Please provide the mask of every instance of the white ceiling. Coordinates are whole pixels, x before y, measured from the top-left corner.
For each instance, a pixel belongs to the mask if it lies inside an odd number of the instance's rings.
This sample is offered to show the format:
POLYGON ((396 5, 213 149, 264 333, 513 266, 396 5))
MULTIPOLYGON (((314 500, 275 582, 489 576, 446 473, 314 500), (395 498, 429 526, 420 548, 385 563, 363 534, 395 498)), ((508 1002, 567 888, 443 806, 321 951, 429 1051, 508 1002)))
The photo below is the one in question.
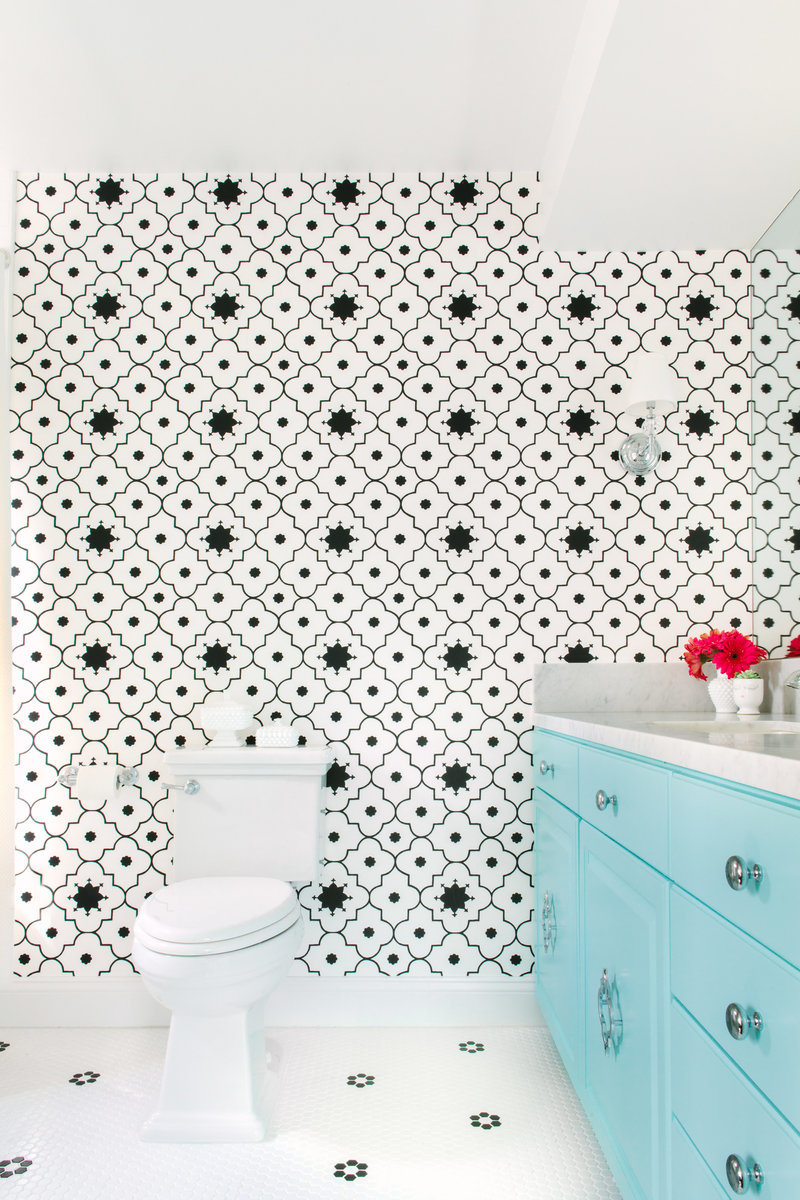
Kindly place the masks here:
POLYGON ((624 248, 751 246, 800 186, 800 108, 796 96, 800 42, 800 5, 794 0, 622 0, 569 156, 546 237, 555 245, 591 244, 624 248))
POLYGON ((795 100, 796 58, 800 50, 800 6, 796 0, 541 0, 168 0, 0 0, 0 171, 58 170, 411 171, 539 170, 544 184, 543 243, 568 249, 751 246, 800 184, 800 107, 795 100))

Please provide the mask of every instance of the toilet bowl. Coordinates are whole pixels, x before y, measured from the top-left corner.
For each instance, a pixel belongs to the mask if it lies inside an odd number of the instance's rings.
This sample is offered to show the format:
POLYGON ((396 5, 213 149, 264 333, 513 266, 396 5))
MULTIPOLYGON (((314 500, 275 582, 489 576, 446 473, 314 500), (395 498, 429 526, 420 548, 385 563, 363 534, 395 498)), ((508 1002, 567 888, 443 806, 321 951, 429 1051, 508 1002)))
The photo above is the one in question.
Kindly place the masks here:
POLYGON ((264 1002, 275 985, 286 975, 303 939, 304 925, 296 893, 288 882, 265 877, 218 876, 189 879, 165 887, 144 901, 134 927, 133 960, 148 989, 172 1014, 158 1107, 141 1131, 144 1140, 174 1142, 258 1141, 266 1135, 265 1098, 267 1064, 264 1028, 264 1002))
MULTIPOLYGON (((164 757, 170 783, 164 787, 176 790, 172 845, 174 882, 144 900, 134 925, 133 961, 146 987, 172 1014, 158 1107, 141 1132, 145 1140, 211 1142, 255 1141, 265 1137, 265 1087, 267 1079, 264 1002, 289 969, 303 942, 304 921, 294 884, 318 881, 323 833, 323 783, 333 758, 327 745, 237 745, 227 736, 208 745, 169 750, 164 757)), ((245 720, 238 705, 231 720, 245 720)))

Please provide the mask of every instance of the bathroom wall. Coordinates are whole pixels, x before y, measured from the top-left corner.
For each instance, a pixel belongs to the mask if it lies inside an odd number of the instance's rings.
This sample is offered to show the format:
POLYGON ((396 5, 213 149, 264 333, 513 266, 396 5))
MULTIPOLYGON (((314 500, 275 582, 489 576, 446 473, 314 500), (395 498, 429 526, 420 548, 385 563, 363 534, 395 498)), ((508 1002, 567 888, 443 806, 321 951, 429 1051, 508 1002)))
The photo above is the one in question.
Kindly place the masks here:
POLYGON ((525 692, 534 661, 675 661, 688 634, 709 625, 749 627, 748 258, 742 251, 565 256, 537 249, 534 176, 424 176, 29 176, 19 182, 12 428, 14 662, 18 729, 16 969, 21 976, 127 974, 136 906, 169 875, 171 802, 161 796, 161 751, 193 739, 192 707, 231 683, 248 694, 261 722, 278 715, 335 747, 327 797, 327 863, 320 884, 302 889, 310 942, 297 970, 328 975, 522 976, 532 970, 530 713, 525 692), (662 465, 647 479, 625 477, 615 453, 631 422, 620 413, 627 358, 641 346, 666 354, 688 386, 688 398, 667 418, 662 465), (100 807, 82 806, 55 778, 63 766, 107 753, 142 770, 142 784, 100 807))
POLYGON ((752 367, 754 422, 754 631, 764 646, 777 646, 800 633, 800 589, 797 582, 800 571, 800 509, 797 504, 798 452, 800 441, 800 250, 789 248, 798 237, 797 216, 791 205, 780 216, 788 225, 777 239, 770 229, 752 256, 752 367))

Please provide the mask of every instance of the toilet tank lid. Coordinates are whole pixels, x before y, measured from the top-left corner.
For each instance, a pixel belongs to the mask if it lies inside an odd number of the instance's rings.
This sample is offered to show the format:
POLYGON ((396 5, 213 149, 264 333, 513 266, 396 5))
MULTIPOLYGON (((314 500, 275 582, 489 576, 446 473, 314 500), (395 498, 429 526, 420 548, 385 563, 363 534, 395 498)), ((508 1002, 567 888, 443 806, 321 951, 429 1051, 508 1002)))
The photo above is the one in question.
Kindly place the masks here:
POLYGON ((286 917, 299 903, 294 889, 285 881, 265 877, 225 876, 195 878, 173 883, 150 896, 140 908, 137 923, 144 931, 163 941, 190 944, 218 941, 267 928, 286 917))
POLYGON ((324 777, 334 758, 332 748, 326 744, 300 747, 266 747, 242 746, 230 748, 207 745, 197 747, 172 750, 165 752, 164 761, 167 768, 176 774, 185 772, 200 776, 271 774, 284 776, 291 775, 324 777))

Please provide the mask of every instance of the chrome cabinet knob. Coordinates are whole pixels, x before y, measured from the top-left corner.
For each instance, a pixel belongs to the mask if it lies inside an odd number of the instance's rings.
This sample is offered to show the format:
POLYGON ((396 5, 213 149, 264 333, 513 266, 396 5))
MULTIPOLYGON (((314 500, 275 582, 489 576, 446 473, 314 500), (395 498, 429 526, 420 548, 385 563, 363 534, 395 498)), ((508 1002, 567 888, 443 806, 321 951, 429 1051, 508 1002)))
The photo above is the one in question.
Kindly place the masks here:
POLYGON ((739 857, 734 855, 729 857, 726 863, 725 870, 726 880, 730 888, 734 890, 739 890, 744 886, 745 880, 745 870, 743 862, 739 857))
POLYGON ((740 1040, 752 1030, 757 1036, 764 1028, 764 1020, 760 1013, 756 1011, 748 1013, 735 1003, 730 1003, 725 1010, 726 1026, 730 1036, 736 1040, 740 1040))
POLYGON ((746 1169, 741 1160, 736 1155, 730 1154, 726 1161, 726 1173, 728 1183, 733 1193, 739 1195, 744 1193, 751 1182, 758 1188, 764 1183, 764 1174, 758 1163, 754 1163, 750 1169, 746 1169))
POLYGON ((760 883, 764 876, 763 868, 759 864, 755 863, 749 868, 738 855, 732 855, 727 859, 725 867, 725 876, 729 887, 736 891, 743 889, 751 878, 756 885, 760 883))
POLYGON ((726 1173, 728 1182, 731 1189, 735 1194, 740 1194, 744 1193, 747 1181, 745 1173, 741 1163, 737 1156, 733 1155, 729 1155, 726 1161, 726 1173))
POLYGON ((603 812, 609 805, 613 808, 617 808, 617 799, 616 795, 609 795, 601 789, 596 792, 595 801, 597 809, 603 812))
POLYGON ((544 760, 541 760, 539 766, 540 774, 544 777, 549 773, 554 775, 554 763, 548 763, 544 760))

